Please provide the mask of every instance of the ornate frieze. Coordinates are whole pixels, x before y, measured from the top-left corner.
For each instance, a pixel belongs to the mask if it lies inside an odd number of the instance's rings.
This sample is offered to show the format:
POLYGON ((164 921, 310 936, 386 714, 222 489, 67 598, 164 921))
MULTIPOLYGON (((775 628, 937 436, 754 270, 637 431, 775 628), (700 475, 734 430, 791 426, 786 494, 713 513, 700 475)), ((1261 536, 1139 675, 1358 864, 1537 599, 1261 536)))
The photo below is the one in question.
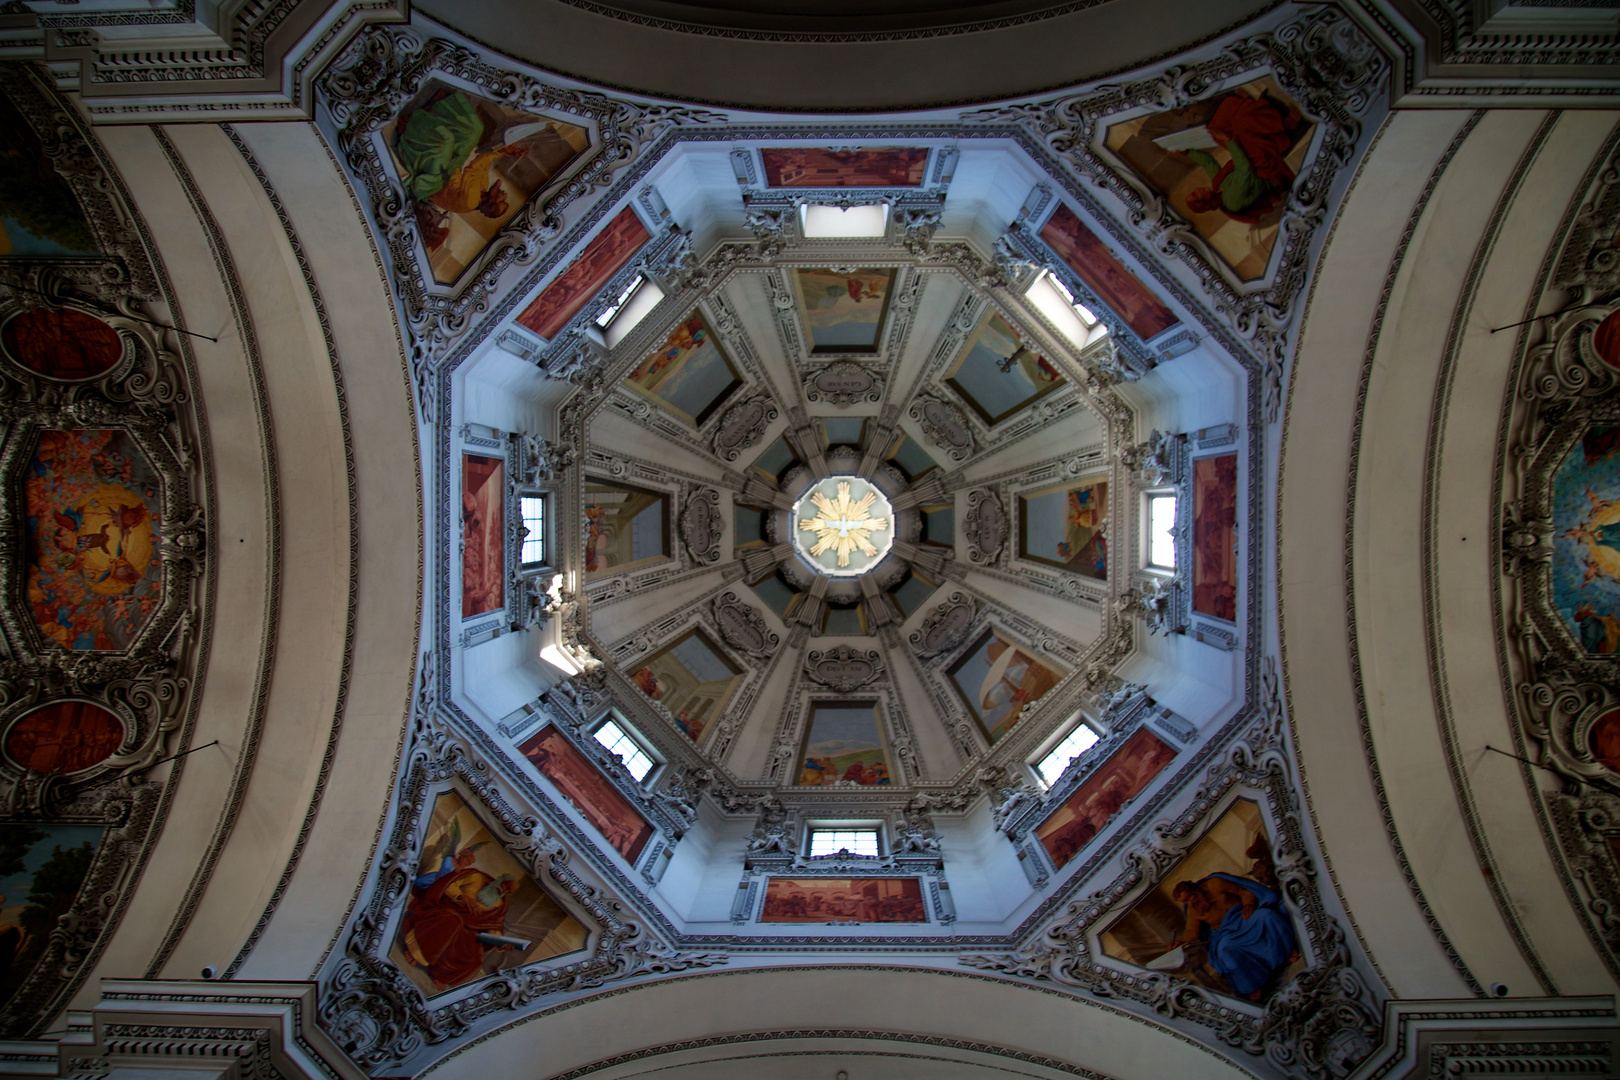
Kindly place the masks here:
POLYGON ((811 403, 824 403, 842 407, 864 402, 882 401, 885 381, 881 374, 852 361, 838 361, 816 370, 804 378, 802 385, 805 400, 811 403))
POLYGON ((805 656, 804 671, 805 679, 841 693, 850 693, 869 684, 887 678, 887 670, 881 654, 875 650, 862 650, 846 644, 826 650, 811 650, 805 656))
POLYGON ((976 445, 974 432, 962 410, 955 405, 930 393, 920 393, 914 399, 908 410, 908 415, 918 423, 925 437, 942 450, 955 462, 962 462, 973 455, 976 445))
POLYGON ((963 532, 967 542, 969 559, 976 564, 991 564, 997 562, 1006 543, 1008 534, 1008 520, 1001 503, 994 490, 985 488, 971 491, 967 494, 967 511, 963 519, 963 532))
POLYGON ((681 511, 679 525, 682 540, 692 558, 699 563, 718 562, 725 521, 718 510, 719 494, 711 488, 696 488, 689 494, 681 511))

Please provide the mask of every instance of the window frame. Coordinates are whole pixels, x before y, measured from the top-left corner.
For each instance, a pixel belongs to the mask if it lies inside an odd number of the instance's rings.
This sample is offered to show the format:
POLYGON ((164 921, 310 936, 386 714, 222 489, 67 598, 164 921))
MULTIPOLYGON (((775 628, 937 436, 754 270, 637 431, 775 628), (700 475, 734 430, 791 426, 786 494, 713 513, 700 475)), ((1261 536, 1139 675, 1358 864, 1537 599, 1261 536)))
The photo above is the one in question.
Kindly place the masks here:
POLYGON ((1104 741, 1105 734, 1083 714, 1074 718, 1073 722, 1059 729, 1061 734, 1043 743, 1041 749, 1025 762, 1042 790, 1050 791, 1068 768, 1068 762, 1050 778, 1039 766, 1047 760, 1066 742, 1082 729, 1089 730, 1095 738, 1093 742, 1078 753, 1070 756, 1070 760, 1092 752, 1104 741))
POLYGON ((549 490, 526 488, 520 488, 517 494, 518 518, 525 532, 518 538, 518 569, 521 576, 534 576, 549 571, 551 564, 549 558, 552 546, 551 523, 553 515, 552 494, 549 490), (541 522, 540 529, 541 559, 531 563, 523 559, 524 550, 529 540, 528 517, 525 511, 525 502, 532 499, 540 500, 541 507, 541 522))
POLYGON ((656 779, 666 762, 641 732, 616 709, 609 709, 588 729, 588 737, 610 754, 620 757, 619 763, 634 784, 643 788, 656 779), (639 779, 623 759, 624 755, 615 751, 597 736, 609 724, 613 725, 629 743, 639 751, 650 763, 647 769, 639 779))
POLYGON ((1144 491, 1142 497, 1142 566, 1147 571, 1169 577, 1175 577, 1181 570, 1180 563, 1181 551, 1177 530, 1181 522, 1182 493, 1178 488, 1167 486, 1144 491), (1154 561, 1152 552, 1153 540, 1152 512, 1155 501, 1166 499, 1173 500, 1176 515, 1170 526, 1170 537, 1173 557, 1177 563, 1168 566, 1154 561))
POLYGON ((813 854, 816 834, 821 833, 869 833, 873 835, 876 849, 874 854, 865 855, 850 849, 850 854, 857 857, 881 859, 888 853, 889 847, 882 822, 869 819, 854 820, 819 820, 806 823, 804 833, 803 850, 805 858, 831 859, 837 857, 839 848, 820 855, 813 854))

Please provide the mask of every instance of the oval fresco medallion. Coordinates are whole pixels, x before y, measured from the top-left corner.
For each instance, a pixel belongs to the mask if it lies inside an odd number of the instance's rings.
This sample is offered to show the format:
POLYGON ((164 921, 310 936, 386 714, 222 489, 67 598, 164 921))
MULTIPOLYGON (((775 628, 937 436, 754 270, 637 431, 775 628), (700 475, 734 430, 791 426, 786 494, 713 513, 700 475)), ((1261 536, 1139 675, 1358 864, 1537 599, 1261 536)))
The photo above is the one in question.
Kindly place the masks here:
POLYGON ((115 330, 104 321, 71 308, 33 310, 17 315, 7 322, 0 334, 7 352, 16 362, 38 374, 57 379, 74 381, 98 377, 115 367, 123 356, 123 341, 115 330))
POLYGON ((42 773, 72 773, 82 771, 98 764, 117 751, 124 737, 124 725, 113 713, 99 706, 83 701, 70 700, 54 702, 27 714, 15 723, 7 733, 4 746, 7 756, 23 768, 42 773))
POLYGON ((1593 347, 1599 358, 1606 364, 1613 368, 1620 369, 1620 309, 1608 314, 1597 326, 1593 335, 1593 347))
POLYGON ((43 430, 24 480, 27 520, 27 599, 30 616, 45 637, 70 650, 122 650, 129 647, 162 598, 160 481, 148 460, 127 432, 117 429, 43 430))
POLYGON ((1611 709, 1599 717, 1593 724, 1588 734, 1588 747, 1591 754, 1597 761, 1611 772, 1620 775, 1620 709, 1611 709))
POLYGON ((1552 563, 1552 599, 1559 616, 1588 655, 1612 655, 1620 651, 1620 426, 1593 426, 1587 429, 1554 474, 1552 496, 1554 551, 1552 563))

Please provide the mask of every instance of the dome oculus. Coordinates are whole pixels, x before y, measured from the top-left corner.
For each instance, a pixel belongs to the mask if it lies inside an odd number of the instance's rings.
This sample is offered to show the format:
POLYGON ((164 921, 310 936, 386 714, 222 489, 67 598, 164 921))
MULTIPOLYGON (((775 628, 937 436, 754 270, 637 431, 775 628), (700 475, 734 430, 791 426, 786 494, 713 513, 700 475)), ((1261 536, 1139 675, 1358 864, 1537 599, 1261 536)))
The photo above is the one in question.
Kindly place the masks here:
POLYGON ((859 575, 877 564, 888 552, 893 540, 892 509, 883 493, 868 481, 854 476, 835 476, 820 481, 811 487, 793 508, 793 539, 798 551, 817 569, 832 576, 846 577, 859 575))

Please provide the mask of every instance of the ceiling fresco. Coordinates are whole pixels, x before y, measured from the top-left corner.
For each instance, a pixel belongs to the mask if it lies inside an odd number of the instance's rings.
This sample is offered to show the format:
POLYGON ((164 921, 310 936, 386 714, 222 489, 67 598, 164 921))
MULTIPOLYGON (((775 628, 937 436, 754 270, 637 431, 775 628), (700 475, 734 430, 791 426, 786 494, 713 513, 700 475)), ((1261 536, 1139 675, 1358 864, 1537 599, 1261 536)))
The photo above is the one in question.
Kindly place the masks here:
POLYGON ((467 51, 429 23, 370 31, 321 83, 331 135, 369 206, 411 205, 417 172, 395 145, 425 109, 465 113, 465 158, 447 184, 510 194, 501 216, 456 209, 481 238, 452 277, 419 254, 445 243, 445 200, 389 217, 383 233, 408 330, 441 537, 458 536, 460 573, 438 559, 417 723, 436 733, 402 782, 393 842, 417 853, 416 886, 374 892, 335 966, 322 1014, 372 1069, 428 1060, 414 1030, 445 1046, 502 1021, 507 1006, 476 988, 520 985, 523 1002, 551 995, 556 956, 602 980, 825 951, 920 949, 935 960, 1106 995, 1152 1014, 1166 1009, 1255 1050, 1313 1030, 1344 1057, 1371 1047, 1380 993, 1310 874, 1271 670, 1257 641, 1258 487, 1309 236, 1355 147, 1382 68, 1331 15, 1318 12, 1295 26, 1254 30, 1193 62, 1198 81, 1153 74, 1057 98, 910 122, 798 125, 599 95, 467 51), (1191 431, 1150 430, 1160 366, 1226 372, 1234 406, 1191 431), (460 969, 402 938, 453 888, 431 877, 461 857, 475 925, 442 940, 460 969), (1221 674, 1226 700, 1156 702, 1128 673, 1147 654, 1221 674), (1147 493, 1176 497, 1172 566, 1147 566, 1147 493), (538 139, 565 185, 514 187, 499 165, 538 139), (815 828, 860 826, 878 833, 877 855, 808 855, 815 828), (1150 877, 1109 886, 1120 852, 1167 816, 1150 877), (519 565, 523 497, 547 499, 546 565, 519 565), (1097 744, 1046 778, 1029 765, 1082 723, 1097 744), (812 208, 865 208, 866 235, 811 236, 812 208), (545 404, 496 416, 473 388, 489 377, 545 404), (1247 937, 1224 932, 1223 913, 1252 899, 1264 916, 1247 937), (594 734, 605 719, 634 746, 638 772, 594 734), (1329 95, 1309 75, 1325 62, 1349 73, 1329 95), (466 808, 462 841, 444 840, 449 805, 466 808), (1077 913, 1070 899, 1101 887, 1110 899, 1077 913), (475 842, 504 846, 518 862, 499 866, 475 842), (514 675, 533 689, 492 704, 514 675), (968 836, 995 855, 962 863, 968 836), (614 898, 610 919, 583 898, 614 898))

